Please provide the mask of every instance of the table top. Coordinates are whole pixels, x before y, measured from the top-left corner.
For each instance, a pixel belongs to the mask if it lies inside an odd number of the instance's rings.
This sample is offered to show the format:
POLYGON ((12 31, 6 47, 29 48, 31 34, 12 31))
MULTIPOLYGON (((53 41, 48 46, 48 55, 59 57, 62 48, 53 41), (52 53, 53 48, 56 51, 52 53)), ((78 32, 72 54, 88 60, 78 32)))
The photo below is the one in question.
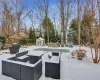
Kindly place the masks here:
POLYGON ((23 59, 28 57, 29 56, 26 55, 18 57, 18 59, 23 59))
POLYGON ((27 55, 30 56, 41 56, 46 52, 44 51, 40 51, 30 50, 27 55))

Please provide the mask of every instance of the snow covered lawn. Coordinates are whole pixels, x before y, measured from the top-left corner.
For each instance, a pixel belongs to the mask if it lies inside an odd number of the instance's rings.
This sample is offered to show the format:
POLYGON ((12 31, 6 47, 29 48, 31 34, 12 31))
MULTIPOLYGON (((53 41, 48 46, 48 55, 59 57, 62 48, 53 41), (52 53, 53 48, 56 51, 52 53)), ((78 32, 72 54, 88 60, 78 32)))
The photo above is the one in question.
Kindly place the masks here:
MULTIPOLYGON (((100 63, 98 64, 94 64, 92 61, 90 50, 90 48, 86 47, 81 47, 87 51, 87 55, 88 57, 86 61, 86 59, 80 60, 75 59, 77 58, 71 58, 71 57, 70 53, 63 53, 61 56, 61 71, 60 69, 61 73, 61 79, 59 80, 100 80, 100 63)), ((2 54, 4 55, 0 55, 0 80, 15 80, 11 78, 6 76, 3 76, 1 73, 2 67, 1 69, 2 64, 1 66, 1 60, 4 59, 8 58, 10 55, 8 54, 2 54)), ((45 78, 44 75, 44 74, 43 74, 40 80, 57 80, 55 79, 49 78, 45 78)), ((80 48, 76 46, 74 48, 70 49, 70 51, 80 48)), ((42 72, 44 73, 44 71, 42 72)))
POLYGON ((63 54, 61 57, 61 80, 100 80, 100 64, 95 64, 93 63, 91 58, 90 58, 87 60, 85 60, 85 59, 81 61, 76 59, 71 58, 69 55, 63 54))

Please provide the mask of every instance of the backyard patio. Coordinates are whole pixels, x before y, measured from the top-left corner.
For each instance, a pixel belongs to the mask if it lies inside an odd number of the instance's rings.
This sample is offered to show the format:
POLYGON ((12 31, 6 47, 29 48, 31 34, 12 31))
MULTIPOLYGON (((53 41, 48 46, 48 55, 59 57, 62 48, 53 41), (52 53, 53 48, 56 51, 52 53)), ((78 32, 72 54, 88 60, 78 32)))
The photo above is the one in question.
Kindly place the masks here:
MULTIPOLYGON (((71 54, 70 53, 73 52, 71 51, 79 48, 78 46, 76 46, 72 48, 67 48, 67 47, 65 48, 69 50, 69 53, 67 52, 62 52, 62 54, 60 56, 60 79, 54 79, 49 77, 45 77, 45 60, 47 63, 49 59, 47 59, 48 55, 50 52, 51 51, 47 51, 42 57, 42 75, 39 80, 67 80, 65 79, 70 80, 96 80, 94 79, 99 80, 100 78, 100 74, 99 76, 100 72, 99 70, 100 68, 100 64, 94 64, 92 61, 91 55, 90 52, 90 48, 88 47, 81 47, 81 48, 86 49, 87 52, 88 50, 87 55, 88 56, 87 59, 85 57, 82 61, 80 60, 75 59, 77 58, 72 58, 71 54)), ((0 79, 5 80, 15 80, 15 79, 2 75, 2 60, 4 60, 8 59, 8 58, 13 56, 14 55, 7 54, 4 54, 0 55, 0 79)), ((57 58, 53 59, 53 56, 49 62, 52 62, 52 59, 55 64, 55 60, 58 60, 56 59, 57 58)), ((29 50, 32 49, 36 49, 36 47, 30 47, 29 50)), ((37 54, 39 55, 38 52, 37 54)))

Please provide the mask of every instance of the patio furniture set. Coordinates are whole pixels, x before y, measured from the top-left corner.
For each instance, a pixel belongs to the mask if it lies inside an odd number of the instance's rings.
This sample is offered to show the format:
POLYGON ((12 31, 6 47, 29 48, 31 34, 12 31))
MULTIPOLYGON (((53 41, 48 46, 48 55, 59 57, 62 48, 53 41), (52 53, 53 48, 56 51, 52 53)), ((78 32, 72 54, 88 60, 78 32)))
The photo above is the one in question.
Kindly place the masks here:
MULTIPOLYGON (((2 60, 2 74, 13 78, 17 80, 39 80, 42 74, 42 54, 43 56, 46 51, 40 51, 32 50, 21 52, 17 52, 18 50, 16 51, 17 53, 14 52, 12 48, 12 50, 10 49, 11 54, 15 54, 14 56, 9 58, 5 60, 2 60), (15 53, 12 53, 13 52, 15 53)), ((56 52, 52 52, 52 56, 50 58, 49 56, 45 63, 45 75, 46 77, 50 77, 56 79, 60 79, 60 54, 56 52)), ((18 45, 17 47, 19 48, 18 45)))

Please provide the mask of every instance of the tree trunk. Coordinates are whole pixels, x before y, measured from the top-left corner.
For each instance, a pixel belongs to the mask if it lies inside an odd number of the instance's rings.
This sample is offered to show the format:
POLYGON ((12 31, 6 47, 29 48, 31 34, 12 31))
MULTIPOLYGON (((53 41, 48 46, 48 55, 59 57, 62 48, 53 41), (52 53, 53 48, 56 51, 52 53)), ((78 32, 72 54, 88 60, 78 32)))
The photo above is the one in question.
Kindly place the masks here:
POLYGON ((80 0, 76 1, 78 2, 78 45, 80 45, 80 0))
POLYGON ((61 21, 61 45, 63 45, 65 41, 64 39, 65 35, 65 31, 64 28, 65 30, 64 26, 65 28, 64 24, 65 26, 64 22, 64 0, 60 0, 60 9, 61 21))
POLYGON ((95 59, 93 59, 93 62, 97 64, 99 63, 99 58, 98 47, 95 47, 95 59))
POLYGON ((17 31, 19 37, 20 29, 20 21, 18 21, 18 30, 17 31))

